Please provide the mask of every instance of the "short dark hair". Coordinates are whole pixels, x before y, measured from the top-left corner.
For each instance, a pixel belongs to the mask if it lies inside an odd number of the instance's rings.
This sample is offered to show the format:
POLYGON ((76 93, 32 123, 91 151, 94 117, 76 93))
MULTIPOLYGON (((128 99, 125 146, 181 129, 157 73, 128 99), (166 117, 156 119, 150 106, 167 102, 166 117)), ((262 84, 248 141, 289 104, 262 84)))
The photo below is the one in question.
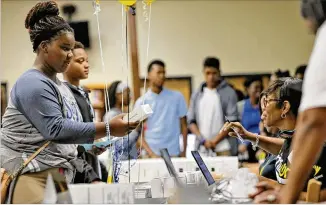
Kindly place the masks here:
POLYGON ((206 57, 203 64, 204 69, 206 67, 212 67, 218 69, 216 70, 220 70, 220 60, 218 58, 214 57, 206 57))
POLYGON ((305 71, 306 71, 307 65, 301 65, 297 67, 295 73, 295 75, 300 74, 304 75, 305 71))
POLYGON ((308 19, 310 18, 316 21, 318 29, 322 24, 323 24, 326 19, 325 12, 326 14, 326 3, 324 0, 314 1, 301 0, 301 14, 304 19, 308 19))
POLYGON ((279 69, 272 74, 276 75, 278 78, 285 77, 290 77, 290 72, 288 70, 284 71, 282 71, 279 69))
POLYGON ((150 62, 147 69, 148 73, 151 72, 153 65, 158 65, 163 67, 164 69, 165 67, 165 63, 161 60, 157 60, 159 59, 155 60, 154 60, 150 62))
POLYGON ((55 37, 65 32, 69 32, 74 33, 74 30, 70 26, 63 18, 59 16, 59 9, 57 3, 54 1, 48 1, 44 2, 40 2, 35 5, 29 12, 26 17, 25 22, 25 27, 29 31, 30 39, 33 44, 33 51, 35 52, 42 41, 47 41, 51 40, 55 37))
POLYGON ((292 113, 296 116, 298 115, 298 111, 300 104, 302 93, 302 83, 303 81, 299 79, 291 77, 284 77, 286 78, 281 78, 276 80, 270 85, 266 91, 266 95, 269 95, 273 93, 278 91, 278 97, 280 101, 277 104, 278 108, 282 107, 284 101, 289 101, 290 105, 291 105, 290 109, 292 113))
MULTIPOLYGON (((254 82, 258 81, 262 83, 260 84, 264 83, 262 82, 262 78, 260 76, 256 75, 252 76, 247 77, 244 83, 244 87, 247 88, 254 82)), ((263 90, 263 87, 262 88, 263 90)))
POLYGON ((85 49, 84 45, 80 42, 79 41, 75 41, 75 44, 74 49, 85 49))

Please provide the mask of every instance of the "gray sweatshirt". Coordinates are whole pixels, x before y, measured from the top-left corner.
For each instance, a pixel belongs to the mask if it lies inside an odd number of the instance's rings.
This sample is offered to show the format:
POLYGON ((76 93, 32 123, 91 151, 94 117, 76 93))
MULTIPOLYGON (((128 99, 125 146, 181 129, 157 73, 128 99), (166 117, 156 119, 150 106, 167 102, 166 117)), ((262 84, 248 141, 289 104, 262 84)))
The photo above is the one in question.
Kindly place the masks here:
MULTIPOLYGON (((225 80, 222 80, 221 82, 216 89, 221 98, 220 97, 223 114, 225 116, 231 121, 236 121, 238 117, 237 104, 237 96, 235 91, 229 86, 225 80)), ((187 115, 187 119, 188 125, 193 124, 197 124, 199 120, 199 114, 198 116, 199 108, 199 102, 203 95, 203 91, 205 86, 206 88, 206 83, 202 83, 199 88, 199 89, 194 92, 191 97, 191 100, 189 108, 187 115)), ((231 146, 231 153, 233 156, 237 156, 237 150, 238 146, 236 138, 231 138, 227 137, 228 140, 231 146)), ((199 143, 201 139, 197 139, 197 143, 199 143)), ((200 137, 202 136, 198 136, 196 137, 200 137)))
POLYGON ((50 145, 43 151, 24 169, 23 173, 42 171, 53 167, 64 168, 66 172, 67 181, 72 181, 75 169, 80 170, 81 168, 77 158, 76 144, 89 143, 93 143, 95 135, 95 127, 94 123, 75 122, 80 118, 72 108, 69 96, 70 89, 58 80, 55 82, 36 69, 30 69, 23 74, 16 82, 11 91, 8 106, 2 120, 2 127, 0 133, 1 143, 0 150, 1 166, 10 172, 14 172, 22 163, 22 159, 26 160, 30 156, 41 146, 47 141, 51 141, 50 145))

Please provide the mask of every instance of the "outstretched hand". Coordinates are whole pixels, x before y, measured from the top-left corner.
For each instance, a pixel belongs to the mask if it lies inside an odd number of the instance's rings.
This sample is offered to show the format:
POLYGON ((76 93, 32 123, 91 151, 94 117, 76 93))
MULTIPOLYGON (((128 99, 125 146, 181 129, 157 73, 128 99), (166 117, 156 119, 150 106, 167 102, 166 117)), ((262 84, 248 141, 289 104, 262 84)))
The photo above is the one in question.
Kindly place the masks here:
POLYGON ((210 140, 206 140, 204 144, 205 148, 207 149, 211 149, 215 148, 216 144, 212 141, 210 140))
POLYGON ((237 137, 237 134, 233 131, 236 130, 240 135, 240 136, 244 137, 249 135, 249 132, 238 122, 226 122, 222 128, 220 132, 224 131, 228 132, 228 135, 232 137, 237 137))
POLYGON ((121 114, 112 118, 109 122, 110 129, 111 133, 111 135, 118 137, 120 137, 124 136, 129 133, 136 128, 139 124, 139 122, 128 122, 123 120, 123 117, 127 114, 121 114))

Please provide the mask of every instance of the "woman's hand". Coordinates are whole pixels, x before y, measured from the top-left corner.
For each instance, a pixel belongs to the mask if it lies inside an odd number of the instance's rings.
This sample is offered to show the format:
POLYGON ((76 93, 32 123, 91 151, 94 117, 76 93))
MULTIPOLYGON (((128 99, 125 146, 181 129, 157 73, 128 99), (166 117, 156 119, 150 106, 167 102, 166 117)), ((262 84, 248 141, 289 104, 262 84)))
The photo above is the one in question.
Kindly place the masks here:
POLYGON ((121 114, 112 118, 109 122, 110 129, 111 133, 111 135, 118 137, 120 137, 124 136, 129 133, 136 128, 139 124, 139 122, 128 122, 123 120, 123 117, 127 114, 121 114))
POLYGON ((247 150, 247 145, 245 144, 240 144, 238 147, 239 154, 240 153, 245 153, 247 150))
POLYGON ((216 147, 216 145, 213 141, 209 140, 205 140, 205 141, 204 145, 206 149, 212 149, 216 147))
POLYGON ((249 132, 238 122, 226 122, 223 127, 222 126, 221 132, 223 131, 228 132, 228 135, 232 137, 237 137, 237 134, 233 131, 235 130, 239 133, 241 137, 246 138, 249 134, 250 136, 250 132, 249 132))
POLYGON ((263 182, 259 182, 256 186, 257 190, 255 193, 249 195, 250 198, 254 199, 254 203, 265 203, 263 204, 272 203, 278 203, 280 198, 279 192, 281 187, 279 186, 272 185, 265 181, 261 181, 263 182))

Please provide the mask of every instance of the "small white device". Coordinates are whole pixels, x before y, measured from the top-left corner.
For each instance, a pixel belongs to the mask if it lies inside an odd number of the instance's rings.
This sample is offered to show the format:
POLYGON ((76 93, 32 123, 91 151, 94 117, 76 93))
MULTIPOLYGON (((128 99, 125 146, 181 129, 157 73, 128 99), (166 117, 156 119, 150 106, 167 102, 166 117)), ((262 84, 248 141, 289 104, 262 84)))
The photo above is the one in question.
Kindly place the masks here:
POLYGON ((153 111, 150 105, 149 104, 146 104, 142 105, 123 117, 123 120, 127 122, 128 120, 128 115, 129 117, 129 122, 139 122, 143 121, 149 117, 153 112, 153 111))
MULTIPOLYGON (((244 143, 244 140, 235 128, 234 130, 234 127, 231 127, 232 130, 236 133, 237 137, 241 142, 242 143, 244 143)), ((230 122, 226 116, 225 117, 226 120, 229 124, 230 122)))

